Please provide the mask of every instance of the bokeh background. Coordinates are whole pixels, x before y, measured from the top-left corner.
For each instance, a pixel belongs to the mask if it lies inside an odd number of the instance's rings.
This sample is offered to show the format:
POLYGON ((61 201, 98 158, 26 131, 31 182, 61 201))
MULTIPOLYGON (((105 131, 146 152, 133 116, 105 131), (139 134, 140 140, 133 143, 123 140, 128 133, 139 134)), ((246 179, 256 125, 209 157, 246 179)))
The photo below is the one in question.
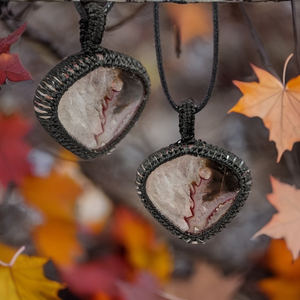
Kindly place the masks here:
MULTIPOLYGON (((1 86, 0 97, 1 125, 0 132, 0 145, 17 163, 5 165, 6 158, 0 156, 2 172, 0 211, 0 242, 17 248, 26 245, 25 253, 51 258, 56 271, 52 267, 45 270, 46 276, 69 283, 69 288, 59 295, 64 299, 123 299, 149 299, 228 300, 269 299, 258 283, 272 275, 270 251, 287 251, 281 241, 270 250, 269 238, 263 236, 251 241, 252 236, 269 221, 275 210, 265 198, 271 192, 270 175, 300 188, 299 166, 299 144, 294 145, 293 151, 285 153, 280 162, 276 163, 277 152, 274 142, 269 141, 269 133, 260 118, 248 118, 240 114, 227 113, 239 100, 241 93, 231 80, 257 81, 249 63, 265 69, 254 39, 238 4, 220 4, 220 51, 218 75, 215 90, 207 106, 196 117, 196 138, 227 149, 243 159, 250 167, 253 179, 253 190, 243 209, 228 227, 204 245, 189 245, 173 236, 153 220, 141 203, 135 191, 135 170, 147 156, 179 139, 178 116, 168 103, 162 91, 156 65, 153 31, 153 4, 117 3, 109 13, 102 46, 134 57, 145 66, 150 76, 152 92, 144 111, 136 125, 111 155, 83 162, 61 148, 44 130, 35 118, 32 102, 36 88, 46 73, 65 57, 80 51, 78 15, 72 3, 21 3, 11 2, 2 7, 0 18, 0 38, 5 37, 26 21, 27 28, 19 41, 12 46, 11 53, 18 53, 25 68, 31 73, 34 81, 9 82, 1 86), (116 28, 113 26, 128 17, 129 21, 116 28), (11 135, 20 142, 20 146, 10 141, 11 135)), ((212 59, 212 31, 211 4, 197 4, 183 5, 167 3, 160 5, 161 35, 165 70, 170 92, 177 104, 191 96, 198 104, 204 97, 210 80, 212 59), (176 33, 181 32, 181 52, 178 58, 176 51, 176 33)), ((284 61, 295 50, 290 2, 241 4, 250 17, 273 67, 281 79, 284 61)), ((298 75, 294 59, 287 68, 287 80, 298 75)), ((300 294, 298 298, 269 298, 274 299, 300 299, 300 294)))

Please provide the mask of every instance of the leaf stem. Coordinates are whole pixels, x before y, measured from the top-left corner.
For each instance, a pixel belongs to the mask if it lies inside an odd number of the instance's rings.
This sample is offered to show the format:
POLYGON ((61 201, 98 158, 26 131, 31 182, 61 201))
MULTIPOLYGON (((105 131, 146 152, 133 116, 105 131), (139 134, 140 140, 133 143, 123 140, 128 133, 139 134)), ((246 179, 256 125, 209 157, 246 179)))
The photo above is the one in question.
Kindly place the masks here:
POLYGON ((0 260, 0 265, 6 267, 12 267, 16 261, 19 255, 25 250, 25 246, 22 246, 14 255, 10 262, 11 263, 5 263, 0 260))
POLYGON ((291 0, 292 12, 293 29, 294 41, 294 52, 297 70, 300 75, 300 65, 298 52, 299 52, 298 34, 297 19, 296 1, 295 0, 291 0))
POLYGON ((283 70, 283 79, 282 77, 283 82, 283 86, 285 86, 286 72, 287 66, 289 62, 293 55, 293 53, 289 55, 285 62, 283 70))

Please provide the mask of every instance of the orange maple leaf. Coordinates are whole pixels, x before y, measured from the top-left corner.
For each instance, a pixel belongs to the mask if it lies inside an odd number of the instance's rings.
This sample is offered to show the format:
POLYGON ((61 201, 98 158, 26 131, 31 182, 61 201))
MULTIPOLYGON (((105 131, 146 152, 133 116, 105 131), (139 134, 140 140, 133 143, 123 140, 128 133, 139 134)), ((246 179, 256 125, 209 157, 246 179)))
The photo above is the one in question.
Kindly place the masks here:
POLYGON ((50 280, 45 277, 43 268, 48 260, 44 258, 24 255, 19 255, 26 247, 22 247, 17 253, 13 248, 0 244, 0 299, 11 300, 22 300, 26 299, 35 300, 61 300, 58 296, 58 291, 65 288, 65 285, 55 281, 50 280))
POLYGON ((300 287, 299 283, 300 273, 300 258, 293 262, 292 256, 290 252, 287 248, 285 242, 282 240, 271 240, 268 250, 264 259, 264 264, 267 268, 273 272, 275 276, 264 279, 259 282, 259 286, 262 291, 269 296, 271 300, 283 300, 281 299, 298 300, 300 297, 300 287))
POLYGON ((278 213, 275 213, 270 221, 252 237, 255 238, 260 235, 264 234, 276 239, 284 238, 287 244, 288 249, 291 251, 294 259, 297 259, 300 249, 300 241, 299 237, 300 223, 300 190, 298 190, 294 187, 287 184, 282 183, 272 177, 270 178, 273 190, 273 193, 268 195, 267 196, 268 201, 277 209, 278 213))
POLYGON ((150 223, 138 215, 128 209, 123 207, 119 207, 116 212, 113 224, 113 235, 118 242, 123 245, 126 250, 127 258, 131 265, 138 270, 144 270, 148 271, 154 275, 164 283, 169 278, 173 269, 173 261, 169 250, 167 244, 157 240, 154 230, 150 223))
POLYGON ((22 186, 21 190, 25 198, 27 203, 35 207, 41 212, 44 218, 44 223, 36 227, 33 233, 34 242, 39 255, 49 257, 60 266, 70 265, 74 262, 75 258, 81 255, 83 250, 77 239, 77 227, 75 215, 75 201, 82 192, 82 190, 78 183, 68 175, 59 173, 53 170, 49 177, 44 178, 32 176, 26 177, 22 186))
MULTIPOLYGON (((279 162, 282 155, 285 150, 292 150, 293 144, 298 141, 300 141, 300 76, 297 77, 290 80, 286 85, 278 80, 278 79, 266 71, 255 66, 251 64, 251 66, 258 78, 259 82, 252 82, 248 83, 237 81, 232 82, 240 89, 244 96, 239 101, 229 112, 235 112, 243 114, 249 117, 260 117, 263 121, 265 126, 269 129, 270 133, 269 139, 275 141, 278 152, 277 162, 279 162)), ((283 78, 285 78, 285 72, 287 64, 291 56, 287 60, 284 69, 284 74, 283 78)))
POLYGON ((212 30, 212 24, 210 15, 209 10, 206 9, 206 5, 194 5, 196 4, 184 5, 174 4, 168 3, 165 7, 167 12, 177 27, 180 28, 181 38, 182 43, 187 43, 193 39, 200 36, 207 36, 211 34, 212 30))

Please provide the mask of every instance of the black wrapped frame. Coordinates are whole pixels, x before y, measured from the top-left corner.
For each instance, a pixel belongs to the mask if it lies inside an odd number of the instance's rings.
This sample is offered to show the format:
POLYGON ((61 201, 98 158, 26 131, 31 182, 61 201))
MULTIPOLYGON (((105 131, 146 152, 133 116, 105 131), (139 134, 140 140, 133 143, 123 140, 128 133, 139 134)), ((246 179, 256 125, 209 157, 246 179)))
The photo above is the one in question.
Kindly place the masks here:
POLYGON ((243 206, 251 190, 252 180, 249 169, 245 163, 233 153, 213 145, 208 144, 201 140, 196 140, 193 144, 184 144, 180 141, 156 152, 149 156, 139 167, 137 171, 136 184, 137 192, 145 207, 153 216, 153 217, 172 233, 187 243, 197 244, 199 243, 203 243, 221 231, 233 219, 243 206), (240 186, 238 194, 232 205, 221 219, 210 227, 202 231, 198 234, 192 234, 181 230, 159 212, 147 195, 146 187, 146 183, 149 176, 156 168, 163 164, 176 158, 185 155, 189 155, 206 158, 228 168, 237 178, 240 186))
POLYGON ((78 156, 83 159, 92 159, 102 155, 110 153, 114 149, 116 144, 120 142, 130 130, 138 119, 146 104, 150 91, 150 80, 146 70, 141 63, 129 56, 100 47, 95 51, 83 51, 68 57, 62 61, 49 72, 40 83, 35 93, 34 102, 35 112, 38 119, 41 124, 50 135, 58 142, 67 149, 78 156), (135 74, 141 80, 144 91, 144 95, 141 103, 133 118, 121 134, 99 149, 90 149, 82 144, 70 135, 61 123, 58 117, 58 107, 60 100, 65 92, 78 80, 99 67, 112 68, 117 68, 127 72, 135 74), (96 54, 104 56, 100 59, 96 54))

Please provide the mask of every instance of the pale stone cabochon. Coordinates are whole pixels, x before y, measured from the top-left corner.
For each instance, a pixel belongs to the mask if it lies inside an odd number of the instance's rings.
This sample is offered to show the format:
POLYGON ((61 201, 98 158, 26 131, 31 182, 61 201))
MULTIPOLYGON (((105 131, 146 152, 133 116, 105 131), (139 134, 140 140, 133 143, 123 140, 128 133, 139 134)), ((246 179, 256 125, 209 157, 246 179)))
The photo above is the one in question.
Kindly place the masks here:
POLYGON ((240 188, 237 177, 221 165, 206 158, 198 157, 191 155, 183 155, 165 163, 156 168, 149 176, 146 182, 146 191, 147 195, 159 212, 182 231, 194 234, 198 234, 214 225, 219 220, 224 216, 233 203, 237 196, 240 188))
POLYGON ((104 147, 110 142, 117 138, 133 119, 143 100, 144 96, 144 89, 142 83, 136 75, 119 69, 111 68, 99 67, 77 81, 65 92, 60 101, 58 107, 58 117, 61 123, 72 137, 88 148, 93 149, 99 149, 104 147))

